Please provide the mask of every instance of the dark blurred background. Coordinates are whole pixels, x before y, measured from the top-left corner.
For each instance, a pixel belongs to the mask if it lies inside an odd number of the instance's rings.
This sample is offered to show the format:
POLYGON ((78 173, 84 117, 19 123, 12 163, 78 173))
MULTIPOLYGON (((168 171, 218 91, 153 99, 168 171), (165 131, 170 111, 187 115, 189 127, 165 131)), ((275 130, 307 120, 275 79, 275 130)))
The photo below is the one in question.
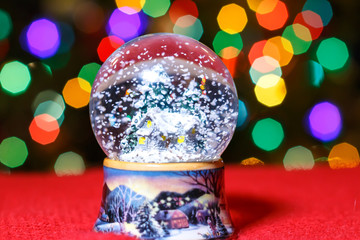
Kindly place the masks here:
POLYGON ((105 156, 95 139, 89 121, 88 104, 91 84, 99 67, 109 54, 122 44, 140 35, 159 32, 173 32, 190 36, 209 46, 222 58, 234 77, 240 102, 238 127, 230 144, 222 156, 226 162, 238 163, 252 157, 253 163, 282 164, 287 152, 295 146, 302 146, 298 154, 311 152, 315 162, 326 162, 332 149, 340 144, 340 151, 334 151, 332 155, 341 159, 342 152, 355 157, 355 162, 359 162, 357 150, 360 146, 360 91, 359 66, 360 40, 358 31, 360 3, 354 0, 335 0, 330 2, 325 0, 295 1, 262 0, 232 1, 178 0, 174 1, 160 0, 127 1, 115 0, 98 1, 92 0, 49 0, 35 1, 13 0, 0 2, 0 142, 0 171, 8 173, 14 171, 55 171, 58 175, 82 173, 86 168, 101 165, 105 156))

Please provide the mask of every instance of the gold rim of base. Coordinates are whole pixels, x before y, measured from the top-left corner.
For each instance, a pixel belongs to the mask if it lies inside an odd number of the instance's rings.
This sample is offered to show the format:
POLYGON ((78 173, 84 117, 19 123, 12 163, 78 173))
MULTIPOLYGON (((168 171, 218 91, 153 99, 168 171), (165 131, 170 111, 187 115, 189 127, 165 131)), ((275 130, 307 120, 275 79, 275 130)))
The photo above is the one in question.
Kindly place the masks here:
POLYGON ((217 160, 210 162, 189 162, 183 163, 185 162, 177 163, 145 163, 131 162, 127 162, 105 158, 103 164, 105 166, 111 168, 119 169, 123 170, 140 171, 182 171, 201 170, 221 168, 224 166, 223 160, 221 158, 217 160))

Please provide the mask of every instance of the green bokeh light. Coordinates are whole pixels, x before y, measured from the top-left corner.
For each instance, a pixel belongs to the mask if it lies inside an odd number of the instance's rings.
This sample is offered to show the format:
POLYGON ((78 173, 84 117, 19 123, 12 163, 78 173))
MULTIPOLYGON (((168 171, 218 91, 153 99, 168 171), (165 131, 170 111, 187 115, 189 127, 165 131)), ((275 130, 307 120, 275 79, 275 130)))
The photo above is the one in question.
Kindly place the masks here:
POLYGON ((282 142, 284 138, 284 134, 283 129, 280 123, 275 120, 271 118, 267 118, 261 120, 256 123, 253 129, 252 134, 252 138, 256 146, 266 151, 270 151, 275 149, 279 147, 282 142))
POLYGON ((78 77, 83 79, 87 81, 92 85, 99 70, 101 66, 99 64, 95 63, 91 63, 84 65, 81 69, 78 75, 78 77))
POLYGON ((35 111, 34 116, 34 117, 43 114, 47 114, 57 119, 60 127, 64 119, 64 108, 58 103, 54 101, 50 100, 49 100, 39 104, 35 111))
POLYGON ((154 18, 159 17, 165 15, 168 10, 170 6, 170 1, 168 0, 149 0, 145 2, 145 3, 142 10, 148 15, 154 18))
MULTIPOLYGON (((38 107, 41 103, 48 101, 53 101, 59 105, 62 109, 64 111, 66 106, 63 98, 60 94, 52 90, 46 90, 39 93, 38 93, 33 102, 31 107, 32 107, 33 112, 35 113, 38 107)), ((35 116, 37 114, 34 114, 34 115, 35 116)))
POLYGON ((27 147, 24 141, 16 137, 10 137, 3 140, 0 145, 0 162, 10 168, 13 168, 21 166, 25 161, 28 155, 28 152, 27 147))
POLYGON ((201 37, 203 33, 203 27, 201 21, 198 19, 197 18, 193 24, 187 27, 184 27, 184 28, 177 25, 174 25, 173 30, 174 33, 188 36, 197 40, 199 40, 201 37))
POLYGON ((302 146, 295 146, 297 147, 290 148, 285 155, 284 160, 283 158, 283 163, 286 170, 309 170, 313 168, 315 163, 314 158, 310 150, 302 146))
POLYGON ((319 88, 321 85, 324 79, 324 72, 323 68, 318 62, 311 60, 308 62, 309 72, 309 76, 310 84, 315 87, 319 88))
POLYGON ((239 33, 235 34, 230 34, 223 31, 219 31, 214 38, 213 43, 212 42, 214 50, 219 56, 223 57, 222 54, 222 50, 228 47, 233 47, 237 49, 238 51, 237 55, 239 54, 243 47, 243 42, 240 34, 239 33))
POLYGON ((8 93, 12 95, 18 95, 26 91, 31 81, 31 76, 28 67, 22 63, 18 61, 13 61, 6 64, 5 64, 0 73, 0 82, 3 89, 8 93))
POLYGON ((3 10, 0 9, 0 40, 7 38, 12 30, 13 25, 9 14, 3 10))
MULTIPOLYGON (((282 35, 282 37, 290 41, 291 44, 293 48, 293 53, 296 55, 298 55, 306 52, 309 48, 312 42, 313 41, 306 41, 297 36, 294 30, 294 25, 291 25, 286 27, 282 35)), ((310 32, 308 32, 308 33, 310 37, 310 32)))
POLYGON ((338 70, 342 68, 345 64, 347 61, 349 57, 349 53, 346 44, 342 41, 337 38, 333 37, 324 40, 321 42, 317 50, 316 55, 320 64, 325 68, 329 70, 338 70))
POLYGON ((71 151, 70 152, 66 152, 60 155, 59 156, 54 166, 55 173, 59 176, 70 175, 78 175, 83 174, 85 170, 85 166, 83 158, 78 154, 71 151))

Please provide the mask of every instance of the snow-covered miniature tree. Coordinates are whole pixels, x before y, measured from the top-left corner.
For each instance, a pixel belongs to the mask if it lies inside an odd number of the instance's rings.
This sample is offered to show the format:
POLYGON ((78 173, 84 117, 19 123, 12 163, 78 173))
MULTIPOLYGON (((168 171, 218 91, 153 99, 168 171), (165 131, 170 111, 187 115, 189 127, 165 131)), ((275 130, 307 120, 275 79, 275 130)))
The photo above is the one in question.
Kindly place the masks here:
POLYGON ((154 218, 154 214, 149 203, 145 203, 140 209, 138 213, 137 228, 138 229, 140 233, 142 238, 155 238, 162 237, 164 234, 162 228, 154 218))
POLYGON ((137 144, 138 138, 136 133, 138 129, 137 128, 135 125, 132 125, 129 129, 129 133, 120 143, 121 146, 124 153, 128 153, 134 150, 137 144))

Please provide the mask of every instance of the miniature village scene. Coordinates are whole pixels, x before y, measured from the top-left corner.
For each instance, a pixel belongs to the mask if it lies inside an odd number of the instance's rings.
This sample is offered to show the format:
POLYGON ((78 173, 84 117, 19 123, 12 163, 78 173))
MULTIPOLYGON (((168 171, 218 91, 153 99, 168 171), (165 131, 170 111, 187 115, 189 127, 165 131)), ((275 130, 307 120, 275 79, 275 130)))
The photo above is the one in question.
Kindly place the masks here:
POLYGON ((93 229, 99 232, 111 232, 121 234, 126 234, 144 239, 212 239, 225 238, 231 235, 233 231, 228 213, 223 191, 223 168, 197 171, 182 171, 152 172, 126 171, 104 167, 106 179, 103 189, 103 197, 98 218, 93 229), (165 186, 176 186, 173 189, 161 189, 165 186), (167 180, 167 185, 162 183, 167 180))
MULTIPOLYGON (((219 159, 231 138, 236 125, 238 110, 238 101, 235 88, 230 75, 226 78, 225 73, 216 72, 212 69, 178 57, 168 56, 148 60, 129 62, 121 59, 128 55, 120 48, 104 65, 98 76, 99 82, 95 81, 90 106, 91 119, 93 130, 100 145, 110 159, 131 162, 150 162, 154 163, 212 161, 219 159), (113 71, 112 66, 120 65, 119 70, 113 71), (122 68, 120 63, 126 66, 122 68)), ((197 58, 203 65, 213 63, 210 57, 204 54, 197 58)), ((130 54, 139 50, 140 46, 134 43, 128 45, 130 54)))

